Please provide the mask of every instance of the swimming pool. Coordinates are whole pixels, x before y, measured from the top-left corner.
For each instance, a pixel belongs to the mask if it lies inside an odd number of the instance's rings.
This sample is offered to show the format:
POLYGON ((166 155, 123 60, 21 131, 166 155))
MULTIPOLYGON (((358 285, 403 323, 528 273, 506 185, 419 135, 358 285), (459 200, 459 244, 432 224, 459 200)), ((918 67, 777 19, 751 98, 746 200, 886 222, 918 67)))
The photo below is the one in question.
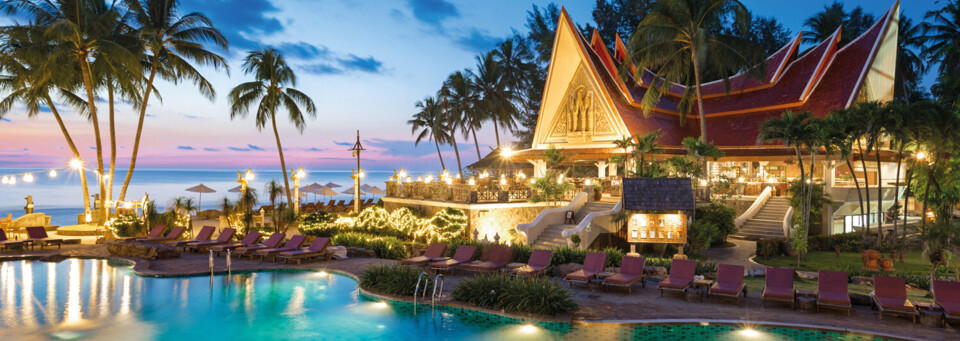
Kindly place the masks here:
POLYGON ((95 259, 69 259, 59 263, 24 261, 0 262, 0 340, 267 340, 280 339, 303 340, 534 340, 572 339, 621 340, 681 340, 880 340, 859 335, 800 329, 719 325, 575 325, 553 322, 531 322, 508 317, 453 308, 439 308, 434 315, 428 306, 421 305, 414 315, 412 304, 401 302, 383 302, 360 294, 355 279, 331 273, 310 271, 274 271, 215 276, 153 278, 137 276, 126 262, 95 259))

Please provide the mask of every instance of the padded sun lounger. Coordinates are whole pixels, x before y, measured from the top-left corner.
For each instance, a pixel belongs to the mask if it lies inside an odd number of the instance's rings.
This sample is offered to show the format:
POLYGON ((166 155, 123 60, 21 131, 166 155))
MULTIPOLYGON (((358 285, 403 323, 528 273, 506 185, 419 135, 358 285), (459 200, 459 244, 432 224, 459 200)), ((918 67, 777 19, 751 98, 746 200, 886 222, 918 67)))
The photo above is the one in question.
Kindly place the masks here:
POLYGON ((278 248, 274 248, 260 249, 255 251, 255 255, 259 255, 262 262, 269 256, 273 256, 276 261, 276 255, 282 252, 290 251, 294 251, 300 248, 304 241, 305 241, 306 237, 302 235, 293 235, 283 246, 278 248))
POLYGON ((545 250, 539 249, 537 250, 533 250, 527 264, 513 270, 513 273, 517 275, 533 276, 541 274, 544 270, 550 266, 552 255, 552 250, 545 250))
POLYGON ((259 232, 251 232, 244 237, 241 241, 237 243, 218 245, 212 246, 211 249, 219 256, 222 252, 226 252, 228 250, 234 250, 241 247, 247 247, 255 245, 259 242, 263 235, 259 232))
POLYGON ((42 249, 48 245, 57 245, 60 250, 63 240, 64 239, 54 238, 50 238, 47 234, 45 229, 41 226, 35 226, 33 227, 26 227, 26 230, 28 237, 26 240, 28 242, 33 246, 39 245, 42 249))
POLYGON ((194 239, 186 240, 176 240, 166 241, 167 244, 172 245, 176 247, 185 247, 188 243, 209 241, 216 229, 215 227, 211 226, 203 226, 194 239))
POLYGON ((762 295, 761 306, 768 301, 772 301, 785 303, 789 303, 792 310, 795 303, 795 292, 793 279, 794 273, 794 269, 790 268, 778 268, 768 267, 765 272, 765 286, 762 295))
POLYGON ((325 255, 325 250, 330 243, 330 238, 324 237, 317 237, 306 250, 304 249, 292 251, 280 252, 277 256, 278 258, 283 260, 285 264, 289 260, 296 260, 297 264, 301 264, 302 261, 306 259, 319 258, 325 255))
POLYGON ((129 241, 142 240, 148 238, 154 238, 161 237, 162 233, 166 228, 166 226, 161 224, 162 225, 157 225, 145 236, 124 237, 116 238, 116 240, 121 241, 129 241))
POLYGON ((590 280, 595 279, 599 273, 604 271, 607 259, 607 254, 600 252, 591 252, 586 255, 582 269, 565 276, 565 281, 567 281, 569 286, 573 286, 574 283, 586 285, 588 284, 590 280))
POLYGON ((943 281, 939 280, 934 280, 932 284, 935 304, 942 309, 946 318, 953 320, 960 319, 960 282, 943 281))
POLYGON ((818 275, 817 308, 818 312, 821 307, 833 308, 846 311, 849 317, 852 305, 848 291, 848 282, 847 273, 830 271, 820 270, 818 275))
POLYGON ((906 285, 905 280, 899 277, 881 276, 877 275, 873 277, 875 290, 871 296, 878 310, 878 320, 882 320, 883 313, 910 316, 915 324, 919 313, 914 304, 907 298, 906 285))
POLYGON ((171 240, 175 240, 181 236, 184 233, 186 229, 185 227, 176 227, 167 234, 167 235, 159 237, 142 239, 142 241, 156 242, 163 242, 171 240))
POLYGON ((207 248, 218 245, 228 244, 235 234, 236 230, 232 228, 223 229, 216 240, 200 241, 187 243, 186 247, 191 250, 198 251, 204 248, 207 248))
POLYGON ((282 243, 285 237, 285 233, 276 233, 268 237, 263 243, 255 245, 236 248, 235 251, 238 257, 247 256, 254 257, 257 250, 276 248, 282 243))
POLYGON ((25 245, 25 241, 21 241, 11 240, 8 239, 5 232, 0 228, 0 250, 9 249, 14 249, 23 250, 25 245))
POLYGON ((512 258, 512 248, 505 245, 490 245, 488 250, 484 250, 490 253, 487 257, 482 257, 480 261, 471 262, 461 265, 461 268, 469 271, 482 272, 494 272, 499 270, 511 262, 512 258))
POLYGON ((622 262, 619 272, 611 276, 604 279, 603 286, 606 287, 616 287, 627 288, 628 294, 632 294, 632 289, 636 282, 641 282, 643 287, 645 287, 645 276, 644 272, 645 258, 641 257, 624 256, 622 262))
POLYGON ((743 280, 744 271, 744 267, 739 265, 723 264, 718 265, 717 281, 709 290, 709 294, 711 298, 717 297, 732 298, 736 300, 737 305, 739 305, 741 297, 746 297, 746 287, 743 280))
POLYGON ((449 259, 430 263, 428 268, 438 271, 443 271, 447 270, 452 271, 456 269, 459 265, 470 261, 473 257, 476 251, 477 247, 472 245, 461 245, 457 250, 452 259, 449 259))
POLYGON ((662 281, 658 285, 659 294, 662 298, 664 291, 667 291, 683 293, 692 281, 695 274, 696 263, 694 260, 680 259, 674 259, 671 264, 671 268, 669 272, 668 278, 662 281))
POLYGON ((428 247, 423 255, 402 260, 401 263, 407 265, 423 265, 429 262, 433 262, 441 260, 443 252, 445 251, 447 245, 443 243, 431 243, 428 247))

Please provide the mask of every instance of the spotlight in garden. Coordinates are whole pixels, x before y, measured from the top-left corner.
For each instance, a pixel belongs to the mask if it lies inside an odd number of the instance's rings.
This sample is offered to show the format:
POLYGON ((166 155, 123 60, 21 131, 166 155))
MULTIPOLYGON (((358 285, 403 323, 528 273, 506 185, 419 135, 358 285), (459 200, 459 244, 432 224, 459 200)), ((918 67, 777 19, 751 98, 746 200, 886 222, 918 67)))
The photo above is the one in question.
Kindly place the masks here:
POLYGON ((917 151, 916 158, 918 160, 924 160, 926 158, 926 154, 924 152, 920 151, 918 153, 917 151))

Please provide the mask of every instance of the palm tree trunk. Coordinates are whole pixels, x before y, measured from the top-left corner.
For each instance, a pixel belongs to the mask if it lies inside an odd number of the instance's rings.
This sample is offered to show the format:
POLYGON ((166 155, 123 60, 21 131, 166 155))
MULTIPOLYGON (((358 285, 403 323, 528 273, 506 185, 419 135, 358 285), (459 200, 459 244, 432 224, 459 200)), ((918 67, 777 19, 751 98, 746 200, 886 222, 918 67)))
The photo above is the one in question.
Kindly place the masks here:
POLYGON ((114 177, 116 162, 117 147, 116 142, 115 115, 114 96, 114 90, 112 80, 108 80, 107 86, 108 92, 109 118, 109 125, 111 144, 110 166, 108 174, 107 195, 107 200, 112 200, 114 177))
MULTIPOLYGON (((860 187, 859 182, 856 176, 854 169, 852 168, 852 164, 848 155, 845 160, 849 170, 853 178, 857 192, 859 204, 861 212, 860 216, 862 222, 864 215, 865 217, 864 210, 864 201, 860 187)), ((861 230, 861 239, 866 238, 865 230, 861 230)))
POLYGON ((699 113, 701 135, 700 138, 704 143, 708 142, 707 135, 707 130, 705 113, 703 103, 703 99, 701 91, 701 76, 699 68, 697 61, 697 54, 695 49, 692 49, 691 52, 693 60, 694 73, 695 77, 697 102, 699 113))
POLYGON ((106 192, 105 185, 103 181, 104 167, 102 152, 102 144, 95 102, 96 99, 93 90, 93 84, 91 72, 87 60, 87 56, 83 56, 81 62, 81 68, 83 80, 86 90, 90 112, 91 121, 94 127, 94 133, 96 146, 99 189, 101 203, 98 208, 101 213, 101 220, 105 215, 105 196, 106 192))
POLYGON ((882 207, 882 197, 883 199, 882 190, 883 185, 882 182, 882 175, 880 159, 880 154, 879 143, 878 139, 874 141, 875 151, 875 160, 877 167, 877 175, 878 179, 877 190, 877 204, 878 210, 877 214, 878 222, 878 245, 882 245, 884 240, 883 235, 883 225, 884 211, 882 207))
POLYGON ((463 174, 459 152, 456 140, 453 133, 452 135, 451 133, 451 142, 455 150, 455 152, 457 160, 458 170, 460 174, 463 174))
POLYGON ((137 130, 132 151, 129 168, 124 181, 119 198, 120 201, 124 200, 127 189, 132 178, 138 154, 139 146, 145 117, 145 113, 151 93, 153 89, 153 84, 157 70, 158 57, 154 56, 150 74, 148 78, 146 87, 141 105, 137 130))
POLYGON ((496 117, 492 117, 493 125, 495 129, 495 133, 497 145, 497 149, 499 150, 501 148, 499 134, 498 126, 497 122, 496 117))
MULTIPOLYGON (((804 194, 806 186, 805 177, 805 172, 801 150, 799 143, 795 148, 799 162, 800 172, 800 186, 801 193, 799 193, 801 200, 801 213, 804 217, 804 224, 807 225, 808 215, 804 214, 808 211, 804 198, 805 198, 804 194)), ((799 269, 800 265, 802 255, 798 251, 797 261, 797 265, 799 269)), ((793 237, 796 238, 796 236, 793 237)))
POLYGON ((479 150, 479 146, 474 127, 471 127, 471 131, 473 136, 473 139, 475 143, 475 147, 478 158, 478 161, 482 159, 481 154, 479 150))
POLYGON ((871 209, 869 180, 867 177, 867 171, 866 164, 865 160, 866 156, 859 138, 858 137, 857 141, 860 157, 860 161, 862 166, 865 177, 865 182, 864 186, 866 199, 865 198, 866 206, 866 210, 864 214, 866 218, 866 222, 862 222, 867 235, 869 235, 869 221, 871 209))
POLYGON ((804 198, 806 204, 805 219, 805 228, 807 236, 809 236, 810 218, 811 213, 812 209, 812 195, 814 190, 813 187, 814 186, 813 181, 815 174, 816 157, 817 149, 816 147, 811 147, 811 161, 810 168, 811 166, 809 185, 805 184, 803 185, 807 186, 807 192, 804 198))
MULTIPOLYGON (((902 163, 903 153, 906 143, 901 141, 898 151, 897 166, 895 186, 895 190, 894 205, 896 206, 899 200, 900 176, 902 163)), ((895 211, 893 223, 893 227, 894 235, 895 240, 899 240, 897 233, 897 229, 899 221, 899 216, 898 211, 895 211)), ((904 210, 905 208, 905 202, 904 204, 904 210)))
POLYGON ((904 208, 903 221, 904 219, 903 230, 902 234, 905 238, 907 234, 907 225, 908 227, 907 218, 907 214, 908 212, 907 207, 909 203, 909 197, 911 193, 911 185, 913 173, 915 172, 916 162, 915 158, 911 166, 906 173, 905 177, 906 179, 905 189, 904 208))
MULTIPOLYGON (((75 159, 80 160, 81 156, 58 111, 49 95, 46 95, 45 98, 60 128, 65 139, 73 154, 75 159)), ((84 208, 85 212, 90 211, 90 199, 85 170, 81 169, 79 170, 81 179, 84 201, 84 208)))
MULTIPOLYGON (((274 131, 280 159, 285 186, 285 193, 287 198, 287 202, 292 205, 293 201, 289 184, 288 176, 282 149, 281 142, 278 131, 276 123, 275 114, 271 114, 271 119, 273 128, 273 132, 274 131)), ((299 200, 299 198, 296 199, 299 200)))
MULTIPOLYGON (((441 165, 444 170, 446 169, 442 156, 442 154, 439 148, 439 144, 437 140, 434 137, 433 141, 434 140, 436 147, 439 159, 441 163, 441 165)), ((398 179, 398 181, 402 181, 402 179, 398 179)))

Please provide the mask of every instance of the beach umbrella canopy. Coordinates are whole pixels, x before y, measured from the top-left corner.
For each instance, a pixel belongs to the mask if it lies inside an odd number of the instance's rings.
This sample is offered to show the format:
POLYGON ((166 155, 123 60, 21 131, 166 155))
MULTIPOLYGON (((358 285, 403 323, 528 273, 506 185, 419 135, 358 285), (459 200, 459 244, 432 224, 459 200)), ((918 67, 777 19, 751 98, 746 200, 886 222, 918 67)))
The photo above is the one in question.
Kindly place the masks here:
MULTIPOLYGON (((350 188, 340 193, 347 194, 353 194, 355 189, 354 187, 350 187, 350 188)), ((359 194, 362 195, 364 195, 365 194, 363 190, 361 190, 359 194)))
POLYGON ((332 182, 328 182, 328 183, 324 185, 325 187, 330 188, 334 188, 343 187, 337 184, 332 182))
POLYGON ((369 185, 369 184, 364 184, 359 188, 363 191, 367 192, 374 187, 369 185))
POLYGON ((186 189, 186 191, 190 192, 199 193, 198 206, 202 211, 202 194, 205 193, 215 193, 216 191, 206 186, 201 183, 200 185, 192 187, 186 189))
POLYGON ((323 186, 320 187, 312 193, 319 195, 328 196, 338 195, 336 194, 339 194, 335 191, 327 187, 323 186))
POLYGON ((366 191, 367 193, 377 195, 383 195, 387 193, 375 186, 373 187, 372 187, 366 191))
POLYGON ((315 182, 311 184, 303 187, 301 187, 301 191, 312 192, 313 192, 320 188, 324 186, 320 184, 315 182))
POLYGON ((237 193, 241 192, 242 188, 242 186, 237 186, 229 190, 228 191, 228 192, 233 193, 237 193))

